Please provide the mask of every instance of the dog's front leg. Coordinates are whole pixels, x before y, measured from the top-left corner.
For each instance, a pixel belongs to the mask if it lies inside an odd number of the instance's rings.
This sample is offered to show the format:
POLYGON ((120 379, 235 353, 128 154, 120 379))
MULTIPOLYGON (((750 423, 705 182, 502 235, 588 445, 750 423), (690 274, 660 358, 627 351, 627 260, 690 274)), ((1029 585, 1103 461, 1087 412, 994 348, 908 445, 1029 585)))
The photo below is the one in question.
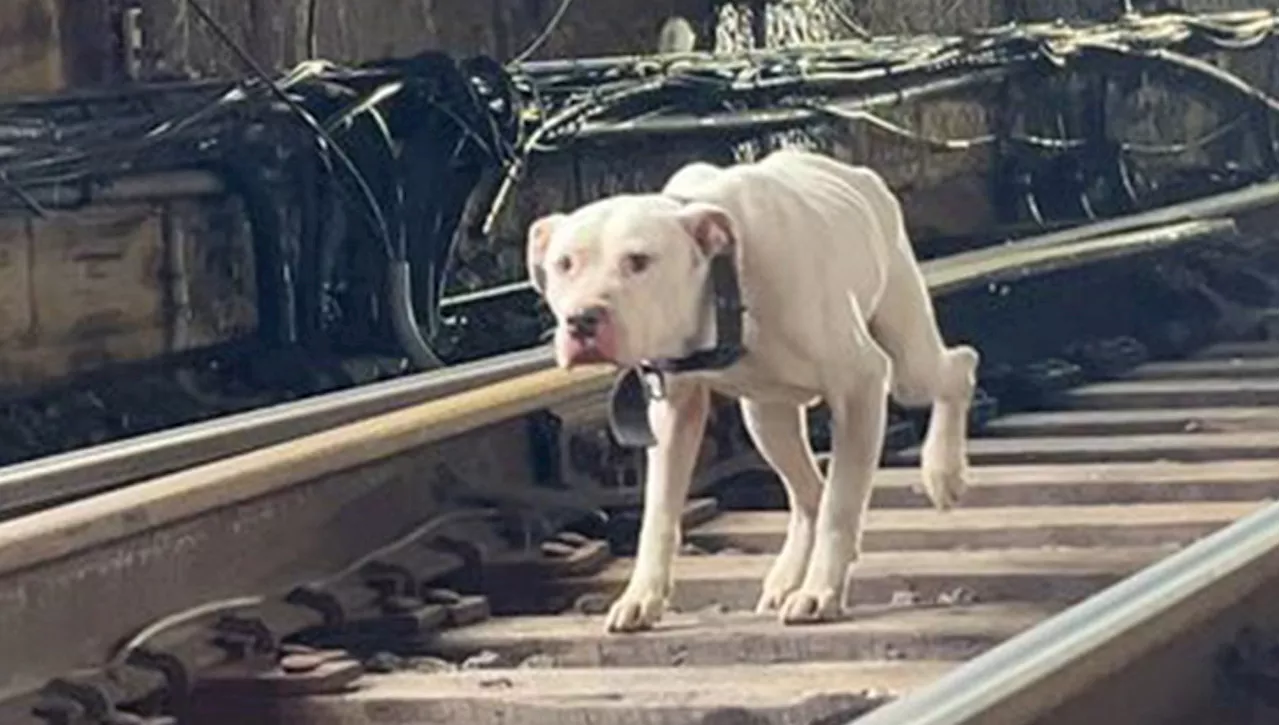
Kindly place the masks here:
POLYGON ((709 392, 705 385, 688 381, 668 380, 665 398, 650 403, 649 416, 657 443, 647 451, 643 509, 635 566, 628 584, 622 595, 611 607, 606 619, 606 630, 611 631, 634 631, 649 628, 660 619, 673 587, 671 565, 681 541, 680 525, 693 471, 708 415, 709 392))

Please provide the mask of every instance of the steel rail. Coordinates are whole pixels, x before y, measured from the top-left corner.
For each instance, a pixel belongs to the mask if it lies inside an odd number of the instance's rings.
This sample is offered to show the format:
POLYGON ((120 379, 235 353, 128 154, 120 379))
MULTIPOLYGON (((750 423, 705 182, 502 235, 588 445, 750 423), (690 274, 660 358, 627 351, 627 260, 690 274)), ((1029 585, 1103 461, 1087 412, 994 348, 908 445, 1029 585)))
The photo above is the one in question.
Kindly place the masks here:
POLYGON ((1280 504, 1273 503, 1127 578, 958 667, 923 688, 857 719, 857 725, 1000 725, 1030 722, 1177 635, 1215 616, 1276 576, 1278 537, 1280 533, 1280 504))
MULTIPOLYGON (((462 468, 463 485, 525 465, 517 450, 523 415, 606 391, 614 373, 608 366, 572 370, 544 369, 185 469, 0 524, 0 670, 11 675, 0 683, 0 702, 28 695, 48 678, 70 671, 96 672, 111 646, 159 618, 210 601, 243 599, 247 593, 281 591, 344 566, 341 559, 379 547, 429 513, 431 469, 421 470, 422 455, 462 468), (303 538, 333 539, 302 558, 287 543, 303 538), (389 479, 372 468, 391 460, 408 461, 398 478, 389 479), (496 472, 494 459, 477 462, 502 449, 513 462, 496 472), (370 516, 379 516, 377 527, 369 527, 370 516), (145 606, 136 596, 147 591, 145 606)), ((1115 258, 1127 248, 1133 254, 1204 240, 1230 241, 1236 225, 1229 219, 1188 222, 1025 252, 1018 244, 1005 246, 1000 262, 956 263, 941 258, 922 265, 929 285, 954 290, 983 285, 994 275, 1028 275, 1115 258)), ((129 689, 117 672, 108 679, 132 697, 143 696, 158 684, 153 680, 129 689)), ((287 627, 301 616, 296 608, 271 620, 274 627, 287 627)))
POLYGON ((549 367, 552 361, 549 351, 541 347, 514 352, 433 372, 417 374, 214 419, 172 429, 28 461, 0 468, 0 518, 107 490, 126 483, 154 477, 343 424, 549 367))

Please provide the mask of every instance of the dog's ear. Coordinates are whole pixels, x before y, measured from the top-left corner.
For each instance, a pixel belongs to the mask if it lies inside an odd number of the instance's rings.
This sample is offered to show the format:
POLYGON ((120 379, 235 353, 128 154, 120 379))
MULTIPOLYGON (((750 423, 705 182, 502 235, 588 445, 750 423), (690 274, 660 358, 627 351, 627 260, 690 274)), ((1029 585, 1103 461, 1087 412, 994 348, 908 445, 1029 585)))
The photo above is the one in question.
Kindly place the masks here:
POLYGON ((526 251, 526 262, 529 280, 536 291, 540 294, 545 290, 545 272, 543 268, 547 249, 555 228, 567 217, 563 213, 552 213, 536 220, 530 225, 527 236, 526 251))
POLYGON ((733 223, 727 212, 718 206, 703 202, 690 202, 681 208, 677 215, 680 222, 695 241, 704 256, 711 257, 735 243, 736 235, 733 223))

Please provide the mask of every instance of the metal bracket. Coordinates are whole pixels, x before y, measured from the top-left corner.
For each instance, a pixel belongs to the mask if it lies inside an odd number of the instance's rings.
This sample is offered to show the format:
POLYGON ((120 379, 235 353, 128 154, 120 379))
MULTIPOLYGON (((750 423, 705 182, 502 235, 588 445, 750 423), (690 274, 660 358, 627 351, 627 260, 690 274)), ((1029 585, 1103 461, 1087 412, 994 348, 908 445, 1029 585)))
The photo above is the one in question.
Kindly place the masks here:
POLYGON ((483 588, 488 596, 494 613, 503 614, 513 612, 528 604, 529 593, 563 578, 589 576, 598 572, 614 558, 607 542, 570 532, 562 532, 542 543, 535 552, 519 551, 487 557, 479 570, 485 584, 483 588))
POLYGON ((115 698, 101 686, 68 678, 55 678, 46 683, 40 694, 40 702, 33 709, 33 714, 53 725, 177 725, 177 719, 170 716, 143 716, 118 710, 115 705, 115 698))
POLYGON ((449 626, 457 627, 485 620, 490 616, 491 612, 488 599, 480 595, 462 595, 450 589, 442 588, 426 588, 420 593, 424 602, 444 607, 448 617, 447 622, 449 626))
POLYGON ((428 604, 415 597, 395 597, 381 602, 382 614, 374 617, 349 621, 340 632, 335 633, 335 641, 341 642, 345 638, 351 636, 358 638, 411 637, 437 629, 447 621, 448 613, 443 606, 428 604))
POLYGON ((360 573, 365 585, 379 593, 380 598, 388 600, 399 597, 416 597, 418 588, 417 578, 406 566, 380 560, 375 560, 366 563, 361 569, 360 573))
POLYGON ((458 557, 462 565, 441 579, 450 582, 452 587, 462 590, 482 590, 484 581, 483 576, 484 555, 475 543, 441 535, 432 538, 428 545, 437 550, 458 557))
POLYGON ((286 603, 309 609, 319 614, 322 620, 321 627, 328 629, 340 628, 346 622, 346 612, 338 598, 318 585, 311 583, 296 586, 285 598, 286 603))
POLYGON ((167 712, 172 713, 176 721, 184 723, 189 712, 189 698, 192 685, 192 677, 185 663, 179 658, 171 653, 151 650, 140 646, 129 652, 125 662, 129 666, 158 673, 163 677, 165 684, 162 694, 164 706, 167 712))
POLYGON ((590 538, 573 532, 565 531, 557 534, 540 545, 535 555, 521 554, 505 557, 495 557, 484 564, 485 577, 498 581, 528 579, 550 579, 591 575, 601 570, 613 557, 606 541, 590 538))
MULTIPOLYGON (((354 642, 368 645, 370 640, 393 647, 399 639, 415 637, 448 624, 475 621, 489 615, 487 601, 482 597, 465 597, 449 591, 428 589, 422 576, 445 574, 454 569, 452 563, 446 563, 430 545, 442 532, 433 532, 433 523, 428 523, 326 580, 294 589, 287 601, 324 612, 325 624, 306 633, 308 642, 339 646, 354 642), (370 603, 375 611, 368 613, 370 603)), ((447 469, 441 472, 441 480, 452 480, 452 476, 447 469)), ((462 556, 465 570, 470 563, 467 556, 462 556)), ((447 518, 447 513, 435 521, 447 518)))
POLYGON ((239 665, 217 669, 201 677, 198 688, 202 695, 212 698, 273 698, 332 693, 346 689, 364 673, 363 666, 341 650, 324 650, 288 645, 282 648, 282 657, 272 668, 256 670, 239 665))
POLYGON ((248 660, 272 654, 277 651, 277 642, 275 636, 265 622, 261 618, 236 615, 222 615, 214 626, 215 634, 212 642, 227 651, 229 655, 241 660, 248 660))

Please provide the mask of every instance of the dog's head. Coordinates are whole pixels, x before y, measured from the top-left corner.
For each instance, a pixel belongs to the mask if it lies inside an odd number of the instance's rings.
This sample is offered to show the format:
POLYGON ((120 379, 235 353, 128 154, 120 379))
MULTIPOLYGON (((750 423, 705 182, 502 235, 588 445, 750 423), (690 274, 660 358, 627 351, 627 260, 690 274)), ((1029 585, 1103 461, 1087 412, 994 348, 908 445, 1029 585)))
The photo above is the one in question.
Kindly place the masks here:
POLYGON ((683 356, 705 341, 699 339, 706 310, 706 286, 712 257, 734 243, 735 235, 730 216, 720 207, 700 202, 684 203, 657 195, 623 195, 600 200, 567 214, 555 213, 536 220, 528 230, 527 263, 531 283, 546 300, 556 318, 555 347, 557 364, 566 368, 579 364, 610 362, 627 367, 644 360, 683 356))

